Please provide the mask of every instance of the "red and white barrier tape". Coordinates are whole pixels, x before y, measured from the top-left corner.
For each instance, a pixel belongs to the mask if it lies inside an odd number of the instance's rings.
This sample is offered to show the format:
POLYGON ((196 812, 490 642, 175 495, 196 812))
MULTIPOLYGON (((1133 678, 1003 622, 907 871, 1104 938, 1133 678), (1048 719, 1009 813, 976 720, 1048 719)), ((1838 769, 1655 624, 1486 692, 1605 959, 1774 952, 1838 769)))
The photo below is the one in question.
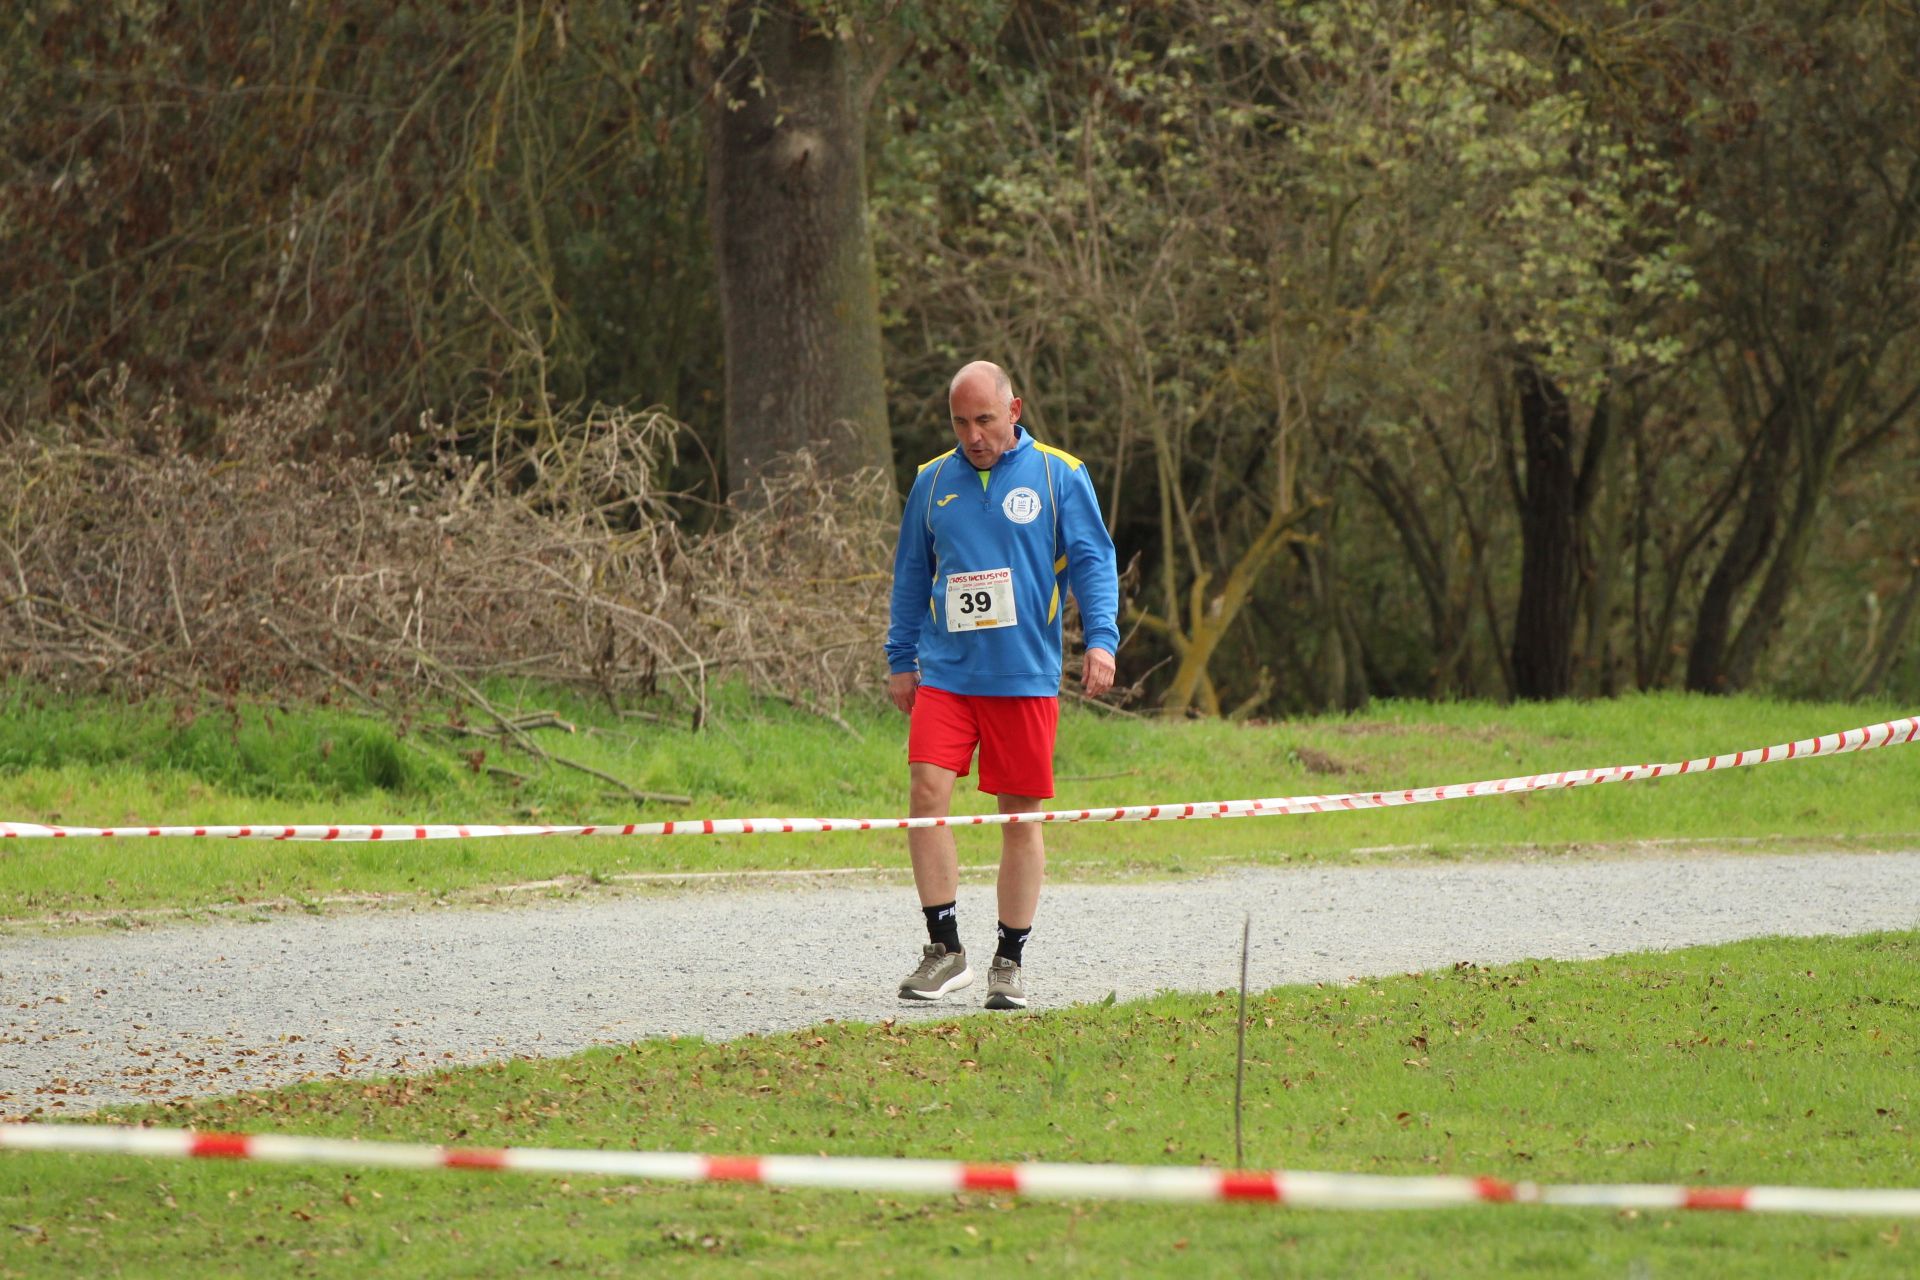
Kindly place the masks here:
POLYGON ((1545 1184, 1459 1176, 1403 1176, 1056 1163, 980 1164, 936 1160, 805 1156, 707 1156, 698 1154, 526 1148, 471 1148, 270 1135, 243 1135, 129 1127, 29 1123, 0 1125, 0 1149, 251 1160, 275 1163, 421 1169, 492 1170, 902 1193, 1004 1192, 1051 1198, 1184 1202, 1254 1201, 1306 1208, 1383 1209, 1435 1208, 1484 1204, 1520 1204, 1653 1210, 1699 1209, 1838 1215, 1920 1217, 1920 1189, 1847 1189, 1792 1187, 1699 1187, 1653 1184, 1545 1184))
POLYGON ((1139 822, 1285 815, 1385 808, 1447 800, 1560 789, 1681 775, 1912 744, 1920 735, 1920 715, 1774 746, 1672 763, 1606 767, 1395 791, 1130 806, 1110 808, 910 818, 731 818, 606 825, 461 825, 397 823, 376 825, 298 825, 83 827, 0 821, 0 837, 203 837, 350 842, 540 836, 658 836, 844 832, 1030 823, 1139 822))

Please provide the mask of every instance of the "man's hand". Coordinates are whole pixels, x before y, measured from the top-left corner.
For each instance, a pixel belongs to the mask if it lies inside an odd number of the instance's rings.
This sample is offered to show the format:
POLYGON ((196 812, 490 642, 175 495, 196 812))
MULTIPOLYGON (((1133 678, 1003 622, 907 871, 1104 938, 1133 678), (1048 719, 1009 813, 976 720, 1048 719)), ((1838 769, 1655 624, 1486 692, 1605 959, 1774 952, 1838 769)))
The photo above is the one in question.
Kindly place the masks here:
POLYGON ((1083 688, 1088 697, 1099 697, 1112 687, 1115 674, 1115 661, 1112 654, 1102 649, 1094 648, 1086 651, 1083 664, 1083 688))
MULTIPOLYGON (((919 678, 918 673, 913 671, 889 674, 888 693, 895 706, 904 714, 911 715, 915 703, 919 678)), ((1109 662, 1109 679, 1111 675, 1111 662, 1109 662)))

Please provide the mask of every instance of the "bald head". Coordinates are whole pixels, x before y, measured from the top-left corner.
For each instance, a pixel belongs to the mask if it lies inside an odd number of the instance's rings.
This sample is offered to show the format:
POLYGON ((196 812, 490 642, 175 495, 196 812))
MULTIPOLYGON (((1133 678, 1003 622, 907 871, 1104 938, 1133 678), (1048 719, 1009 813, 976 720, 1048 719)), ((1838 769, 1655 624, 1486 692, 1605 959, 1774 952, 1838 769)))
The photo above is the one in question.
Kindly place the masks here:
POLYGON ((1012 400, 1013 394, 1009 377, 1001 367, 989 361, 979 360, 963 366, 954 376, 950 383, 949 393, 950 398, 965 385, 971 386, 978 385, 978 389, 996 396, 1003 404, 1012 400))
POLYGON ((973 466, 983 471, 991 468, 1016 441, 1021 402, 1013 394, 1009 378, 1003 369, 989 361, 976 361, 966 365, 955 374, 950 384, 949 399, 951 422, 961 450, 973 466))

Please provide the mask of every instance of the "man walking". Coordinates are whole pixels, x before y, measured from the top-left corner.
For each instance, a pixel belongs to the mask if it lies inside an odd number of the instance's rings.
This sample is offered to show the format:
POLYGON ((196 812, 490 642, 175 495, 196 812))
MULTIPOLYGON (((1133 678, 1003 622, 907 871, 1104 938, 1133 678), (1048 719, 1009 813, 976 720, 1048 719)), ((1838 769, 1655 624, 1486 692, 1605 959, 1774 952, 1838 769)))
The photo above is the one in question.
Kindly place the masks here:
MULTIPOLYGON (((889 694, 909 717, 910 813, 915 817, 948 815, 955 779, 966 775, 978 747, 981 791, 997 796, 1000 813, 1032 812, 1054 794, 1052 769, 1063 661, 1062 588, 1069 585, 1080 608, 1086 644, 1082 684, 1090 697, 1111 688, 1117 642, 1118 584, 1114 552, 1086 466, 1070 454, 1036 442, 1019 423, 1021 404, 999 366, 981 360, 964 366, 950 383, 949 406, 957 447, 922 465, 906 501, 895 559, 888 638, 889 694)), ((909 830, 910 859, 930 941, 917 968, 900 984, 901 999, 933 1000, 971 983, 974 975, 959 939, 956 909, 958 866, 952 830, 941 827, 909 830)), ((1006 824, 998 877, 998 944, 988 972, 987 1009, 1025 1008, 1021 968, 1045 873, 1042 831, 1037 824, 1006 824)))

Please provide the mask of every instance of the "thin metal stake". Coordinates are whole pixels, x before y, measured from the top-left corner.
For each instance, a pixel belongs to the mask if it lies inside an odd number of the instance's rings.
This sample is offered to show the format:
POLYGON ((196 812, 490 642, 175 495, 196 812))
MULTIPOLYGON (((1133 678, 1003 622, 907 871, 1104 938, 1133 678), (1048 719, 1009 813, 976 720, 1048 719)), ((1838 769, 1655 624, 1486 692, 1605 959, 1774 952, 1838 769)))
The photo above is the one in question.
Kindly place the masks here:
POLYGON ((1240 978, 1236 1076, 1234 1102, 1235 1168, 1246 1169, 1242 1137, 1242 1119, 1246 1032, 1246 1006, 1248 979, 1248 961, 1250 945, 1250 912, 1243 918, 1243 934, 1240 978))

